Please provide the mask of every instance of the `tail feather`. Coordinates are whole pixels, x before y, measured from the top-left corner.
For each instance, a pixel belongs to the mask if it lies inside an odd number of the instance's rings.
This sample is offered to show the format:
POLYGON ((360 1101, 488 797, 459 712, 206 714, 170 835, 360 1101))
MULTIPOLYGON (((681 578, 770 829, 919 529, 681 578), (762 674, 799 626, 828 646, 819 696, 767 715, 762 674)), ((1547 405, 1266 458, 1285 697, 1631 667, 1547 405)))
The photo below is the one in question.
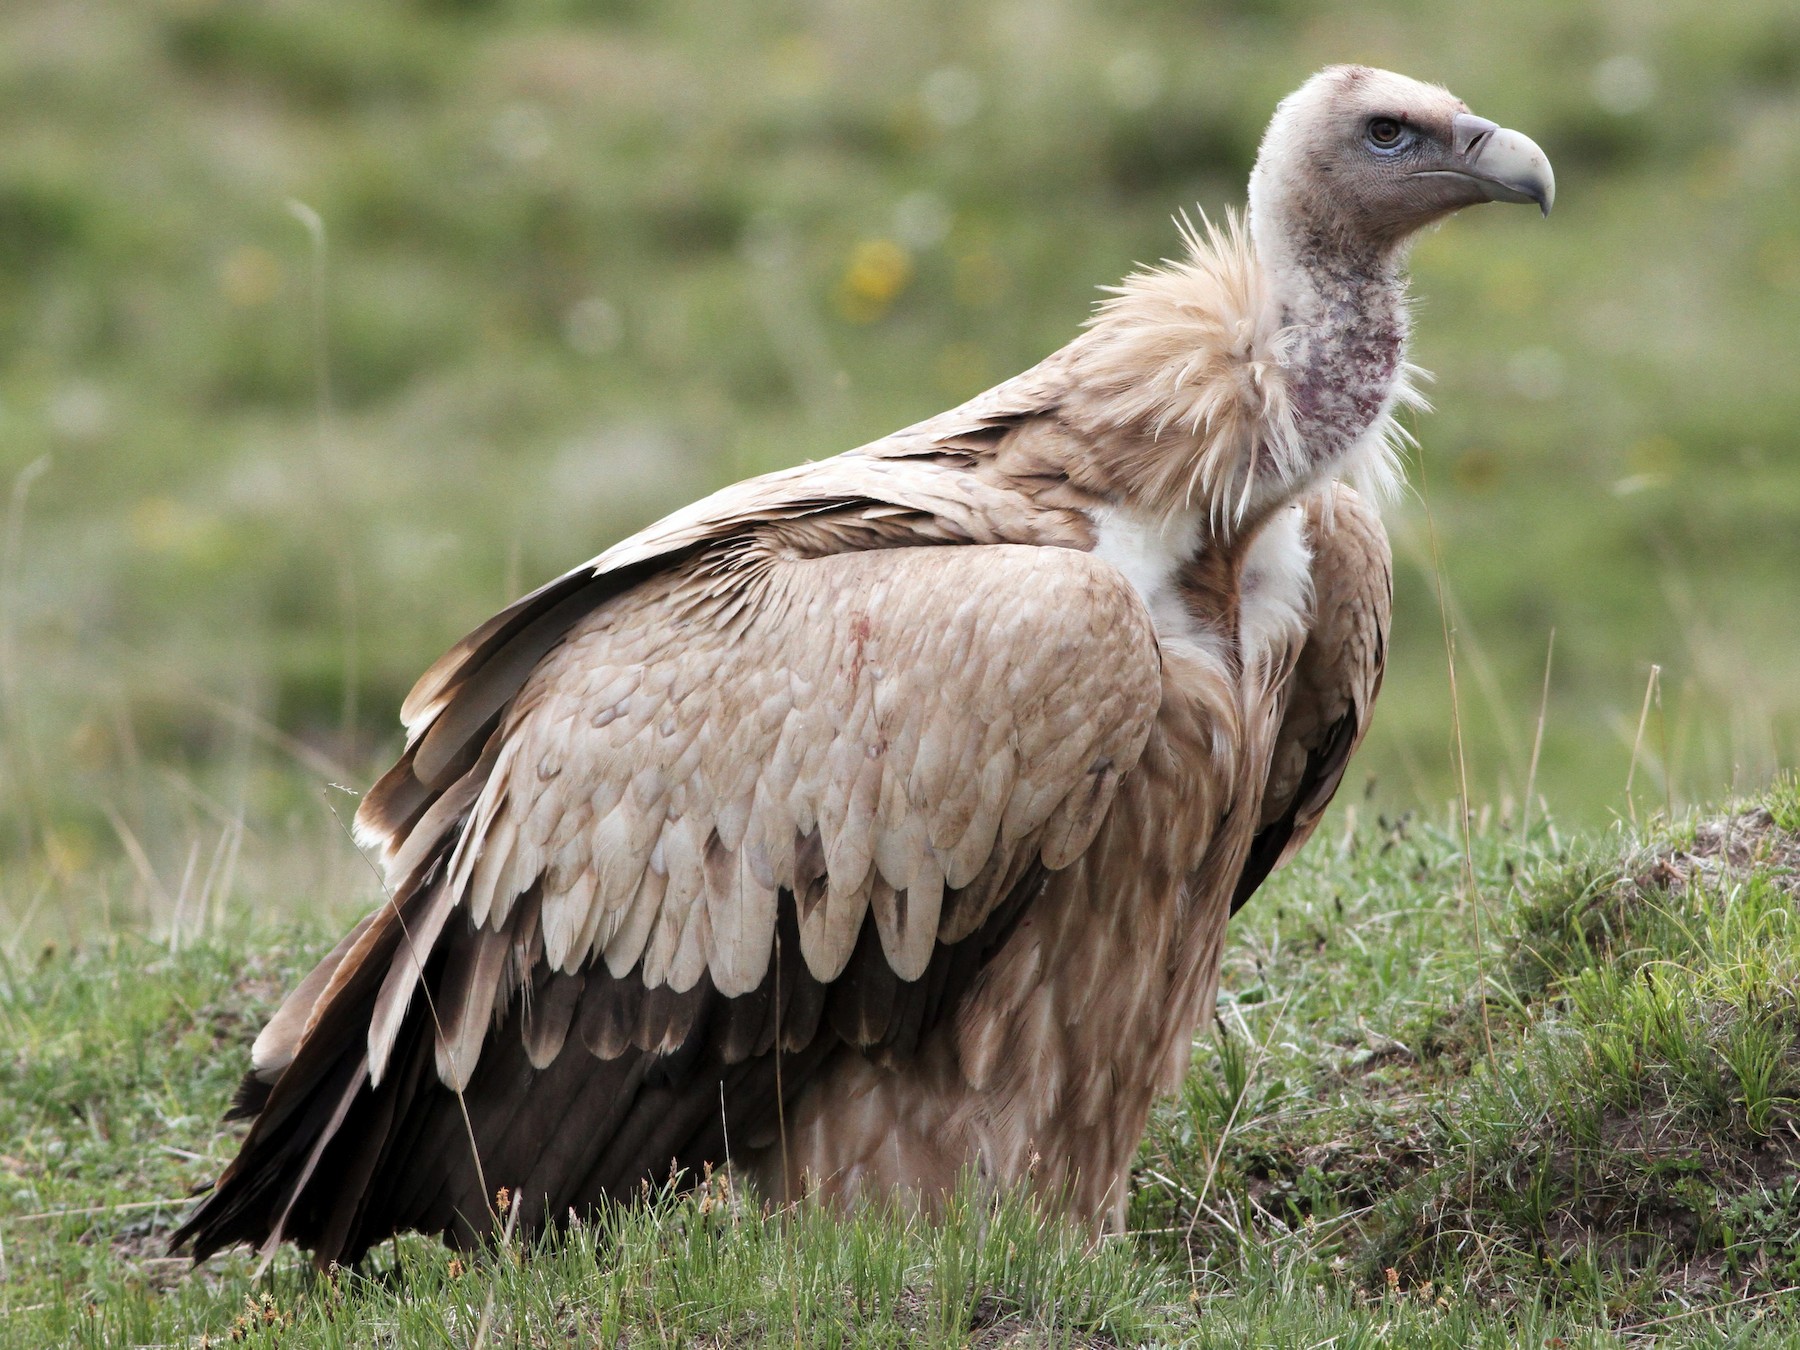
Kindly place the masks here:
POLYGON ((400 1016, 383 1076, 369 1074, 368 1032, 394 965, 413 959, 401 944, 437 891, 428 873, 360 943, 357 964, 334 972, 332 998, 316 1009, 312 1028, 272 1088, 253 1078, 239 1093, 236 1109, 258 1113, 238 1156, 174 1236, 199 1259, 229 1244, 289 1240, 312 1251, 315 1264, 353 1263, 395 1231, 422 1230, 461 1246, 484 1240, 500 1223, 493 1192, 503 1185, 517 1195, 525 1233, 607 1201, 628 1201, 678 1170, 691 1178, 775 1137, 781 1113, 842 1052, 905 1059, 924 1034, 947 1017, 1042 881, 1041 869, 1029 868, 983 927, 939 951, 925 979, 899 982, 885 962, 876 925, 869 919, 843 976, 826 986, 804 966, 793 895, 779 895, 776 957, 763 988, 732 999, 720 994, 707 976, 685 993, 644 989, 641 968, 616 978, 598 965, 559 990, 570 1030, 554 1053, 530 1030, 533 1002, 514 991, 484 1043, 462 1092, 446 1085, 438 1070, 436 1012, 467 947, 492 942, 463 915, 453 916, 422 962, 420 990, 400 1016))

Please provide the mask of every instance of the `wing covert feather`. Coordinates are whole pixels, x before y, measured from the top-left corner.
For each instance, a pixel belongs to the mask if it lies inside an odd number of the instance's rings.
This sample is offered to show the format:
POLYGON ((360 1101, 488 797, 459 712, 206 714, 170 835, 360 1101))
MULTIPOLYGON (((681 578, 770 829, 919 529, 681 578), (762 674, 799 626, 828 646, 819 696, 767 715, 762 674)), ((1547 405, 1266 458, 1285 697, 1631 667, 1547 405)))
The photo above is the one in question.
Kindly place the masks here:
MULTIPOLYGON (((394 882, 393 858, 438 792, 473 762, 500 711, 516 696, 539 661, 582 619, 639 584, 753 528, 837 514, 837 529, 845 529, 844 511, 851 513, 866 541, 848 547, 884 548, 899 534, 916 534, 918 543, 989 544, 1026 539, 1081 547, 1079 529, 969 473, 947 473, 931 460, 962 436, 1025 414, 1043 392, 1016 380, 967 405, 854 452, 732 485, 670 515, 512 604, 458 642, 424 673, 401 706, 409 744, 399 760, 366 796, 355 819, 358 842, 379 850, 394 882)), ((617 673, 624 686, 589 712, 597 718, 630 700, 635 679, 629 671, 617 673)))
MULTIPOLYGON (((459 997, 438 1061, 445 1081, 468 1081, 482 1031, 515 992, 495 985, 502 978, 524 985, 594 969, 683 996, 704 977, 727 999, 757 990, 770 968, 780 892, 794 894, 801 955, 812 978, 829 983, 847 966, 868 917, 895 979, 921 979, 938 947, 978 928, 1024 865, 1065 866, 1088 846, 1119 783, 1140 756, 1161 699, 1161 662, 1149 614, 1113 567, 1077 550, 999 544, 991 547, 920 547, 687 567, 650 579, 583 619, 531 674, 494 734, 493 771, 469 812, 431 917, 449 900, 474 923, 478 940, 451 964, 459 997), (502 967, 500 937, 520 914, 540 926, 538 971, 502 967)), ((406 961, 383 995, 402 1008, 420 966, 406 961)), ((559 1008, 536 1036, 561 1039, 559 1008)), ((374 1024, 392 1034, 394 1006, 374 1024)), ((386 1045, 371 1046, 378 1078, 386 1045)))
MULTIPOLYGON (((887 956, 904 979, 918 978, 937 938, 944 889, 966 886, 1056 822, 1049 862, 1061 866, 1086 847, 1120 776, 1137 760, 1160 698, 1160 667, 1152 629, 1138 599, 1111 567, 1071 550, 1004 546, 976 549, 910 548, 766 562, 752 570, 654 579, 577 627, 532 676, 502 734, 517 764, 555 763, 556 774, 496 774, 475 815, 491 834, 511 840, 511 857, 541 861, 547 934, 556 931, 555 965, 566 972, 603 953, 617 974, 636 944, 612 940, 656 906, 643 977, 682 992, 701 972, 689 947, 698 942, 714 985, 728 997, 756 988, 767 967, 779 889, 805 897, 820 872, 803 854, 823 852, 824 905, 802 906, 802 943, 810 971, 824 981, 840 970, 871 905, 887 956), (664 700, 633 699, 604 720, 587 713, 628 665, 643 670, 641 687, 667 690, 664 700), (723 626, 715 615, 742 588, 750 602, 749 622, 723 626), (612 804, 598 828, 562 829, 590 803, 612 804), (563 946, 561 932, 588 935, 588 951, 563 946), (659 897, 645 892, 655 870, 667 874, 659 897)), ((471 897, 472 914, 502 915, 537 877, 510 865, 497 876, 503 891, 471 897)))

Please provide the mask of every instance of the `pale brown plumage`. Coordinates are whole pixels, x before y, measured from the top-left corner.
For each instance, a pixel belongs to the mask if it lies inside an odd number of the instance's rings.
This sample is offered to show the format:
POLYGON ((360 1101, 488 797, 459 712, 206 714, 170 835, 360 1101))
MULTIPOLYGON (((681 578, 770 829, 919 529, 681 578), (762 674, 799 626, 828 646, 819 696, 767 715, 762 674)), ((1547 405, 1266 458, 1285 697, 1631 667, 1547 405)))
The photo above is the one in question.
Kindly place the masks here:
POLYGON ((1391 605, 1391 554, 1381 521, 1353 491, 1337 484, 1333 491, 1312 496, 1304 503, 1314 591, 1309 633, 1277 700, 1282 713, 1264 788, 1259 827, 1232 899, 1232 913, 1245 903, 1271 871, 1285 863, 1310 837, 1342 780, 1349 759, 1366 734, 1383 675, 1391 605))
POLYGON ((435 663, 405 702, 408 748, 358 812, 358 838, 379 851, 393 894, 303 981, 257 1039, 239 1110, 255 1119, 240 1155, 178 1236, 200 1255, 235 1240, 301 1242, 320 1260, 353 1260, 391 1231, 417 1227, 466 1242, 491 1230, 493 1188, 510 1187, 530 1228, 670 1174, 730 1160, 778 1197, 904 1192, 929 1205, 971 1166, 993 1184, 1027 1183, 1074 1214, 1119 1223, 1131 1159, 1154 1096, 1180 1082, 1193 1030, 1211 1008, 1227 914, 1313 830, 1367 724, 1385 653, 1390 567, 1379 518, 1346 479, 1382 480, 1406 383, 1398 242, 1496 177, 1447 93, 1377 72, 1337 67, 1282 105, 1252 184, 1252 226, 1190 235, 1187 259, 1127 280, 1075 343, 967 405, 849 454, 737 485, 675 514, 510 607, 435 663), (1276 167, 1384 117, 1405 117, 1429 153, 1395 183, 1391 221, 1370 187, 1330 238, 1276 167))

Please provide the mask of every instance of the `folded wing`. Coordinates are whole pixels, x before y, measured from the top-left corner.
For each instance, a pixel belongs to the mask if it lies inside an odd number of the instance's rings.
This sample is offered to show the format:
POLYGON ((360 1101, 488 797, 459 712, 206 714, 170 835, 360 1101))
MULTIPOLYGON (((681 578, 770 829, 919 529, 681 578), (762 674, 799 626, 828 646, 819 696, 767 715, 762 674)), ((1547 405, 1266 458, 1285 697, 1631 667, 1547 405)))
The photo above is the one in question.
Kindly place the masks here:
POLYGON ((704 522, 666 548, 572 575, 470 637, 414 691, 408 754, 371 797, 363 823, 385 854, 395 894, 308 977, 258 1040, 242 1107, 257 1117, 241 1155, 184 1230, 200 1253, 237 1239, 302 1241, 321 1259, 348 1259, 399 1227, 437 1228, 465 1238, 486 1230, 488 1183, 518 1187, 541 1218, 724 1156, 728 1136, 747 1146, 838 1046, 904 1058, 951 1005, 1051 870, 1080 856, 1143 748, 1161 698, 1160 658, 1148 614, 1117 570, 1076 549, 1014 545, 906 546, 914 538, 976 543, 994 532, 992 508, 939 510, 904 481, 879 504, 818 493, 727 529, 704 522), (886 546, 806 557, 782 521, 809 520, 808 544, 884 529, 886 546))
MULTIPOLYGON (((503 943, 567 975, 601 964, 612 975, 683 995, 704 976, 728 999, 759 989, 771 965, 779 893, 794 897, 801 954, 813 979, 829 983, 842 973, 867 918, 896 977, 918 981, 939 942, 954 942, 978 925, 1023 848, 1058 869, 1085 850, 1122 774, 1137 761, 1159 698, 1159 659, 1143 607, 1111 567, 1071 550, 1000 546, 977 549, 904 548, 794 560, 729 554, 699 567, 654 578, 582 622, 527 680, 491 743, 492 765, 443 868, 447 903, 492 938, 446 1018, 438 1072, 453 1087, 466 1083, 492 1012, 509 985, 503 943)), ((408 991, 403 977, 378 1009, 369 1040, 371 1075, 379 1082, 408 991)))

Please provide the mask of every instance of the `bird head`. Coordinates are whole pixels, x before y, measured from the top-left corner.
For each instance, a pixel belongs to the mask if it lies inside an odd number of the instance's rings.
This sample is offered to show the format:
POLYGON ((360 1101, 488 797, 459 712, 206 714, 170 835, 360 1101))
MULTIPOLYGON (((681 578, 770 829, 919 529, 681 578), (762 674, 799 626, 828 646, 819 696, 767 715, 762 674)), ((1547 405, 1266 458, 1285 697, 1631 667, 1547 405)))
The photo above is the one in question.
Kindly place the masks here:
POLYGON ((1262 143, 1250 183, 1251 224, 1261 253, 1266 240, 1295 248, 1378 258, 1398 252, 1417 231, 1464 207, 1488 201, 1535 202, 1547 216, 1554 198, 1554 176, 1546 155, 1530 138, 1475 115, 1448 90, 1382 70, 1349 65, 1323 69, 1279 105, 1262 143))

